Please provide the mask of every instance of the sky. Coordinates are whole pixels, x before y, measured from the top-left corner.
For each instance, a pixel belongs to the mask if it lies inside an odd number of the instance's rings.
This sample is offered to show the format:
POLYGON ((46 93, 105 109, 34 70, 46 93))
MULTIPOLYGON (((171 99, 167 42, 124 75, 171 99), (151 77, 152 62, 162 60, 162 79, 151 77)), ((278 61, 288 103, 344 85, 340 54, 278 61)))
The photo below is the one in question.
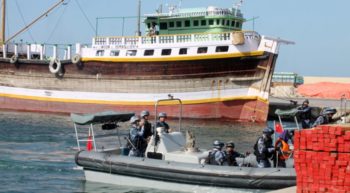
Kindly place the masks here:
MULTIPOLYGON (((348 56, 350 56, 350 14, 349 10, 350 0, 287 0, 245 0, 241 9, 246 19, 258 17, 254 22, 250 21, 245 23, 243 27, 246 30, 254 30, 263 35, 294 41, 296 45, 285 45, 281 47, 275 72, 294 72, 304 76, 315 76, 350 77, 350 62, 348 56)), ((65 4, 60 6, 46 17, 38 22, 28 31, 17 37, 14 41, 59 44, 91 43, 91 38, 96 34, 96 17, 121 17, 137 15, 137 0, 65 0, 65 4)), ((8 0, 7 5, 7 37, 9 37, 41 14, 59 0, 8 0)), ((123 34, 121 18, 114 19, 99 19, 98 35, 113 35, 118 36, 123 34)), ((185 8, 215 6, 225 8, 231 8, 238 0, 182 0, 181 6, 185 8)), ((142 0, 142 14, 153 13, 162 3, 164 6, 163 10, 167 10, 165 5, 179 5, 180 0, 142 0)), ((125 19, 124 35, 134 35, 136 28, 136 18, 125 19)))

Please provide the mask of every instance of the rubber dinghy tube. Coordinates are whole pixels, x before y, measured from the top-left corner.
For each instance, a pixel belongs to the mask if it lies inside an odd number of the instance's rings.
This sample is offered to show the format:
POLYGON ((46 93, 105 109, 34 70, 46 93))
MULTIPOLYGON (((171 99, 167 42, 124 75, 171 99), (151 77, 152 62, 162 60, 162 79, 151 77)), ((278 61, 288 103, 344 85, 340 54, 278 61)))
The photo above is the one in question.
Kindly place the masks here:
POLYGON ((59 59, 55 58, 53 59, 51 59, 49 63, 49 68, 50 72, 54 74, 58 73, 61 69, 62 65, 61 67, 61 63, 59 59))

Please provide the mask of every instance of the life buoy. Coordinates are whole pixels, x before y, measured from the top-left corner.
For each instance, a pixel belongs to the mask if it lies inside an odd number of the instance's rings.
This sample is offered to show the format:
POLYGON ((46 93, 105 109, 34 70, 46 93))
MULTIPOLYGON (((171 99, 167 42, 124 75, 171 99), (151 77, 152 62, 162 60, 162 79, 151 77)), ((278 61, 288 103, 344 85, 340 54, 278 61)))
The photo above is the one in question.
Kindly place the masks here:
POLYGON ((242 45, 246 42, 245 41, 244 33, 239 31, 234 31, 236 32, 232 32, 232 44, 235 45, 242 45))
POLYGON ((55 58, 53 59, 51 59, 49 63, 49 68, 50 72, 54 74, 58 73, 61 69, 62 65, 61 67, 61 63, 59 59, 55 58))
POLYGON ((280 149, 282 153, 283 154, 279 155, 279 159, 284 160, 285 160, 289 159, 291 152, 291 151, 288 144, 283 140, 282 139, 278 139, 275 144, 275 148, 280 141, 282 144, 282 145, 280 149))
POLYGON ((18 56, 14 55, 10 58, 10 63, 13 64, 17 63, 18 61, 18 56))

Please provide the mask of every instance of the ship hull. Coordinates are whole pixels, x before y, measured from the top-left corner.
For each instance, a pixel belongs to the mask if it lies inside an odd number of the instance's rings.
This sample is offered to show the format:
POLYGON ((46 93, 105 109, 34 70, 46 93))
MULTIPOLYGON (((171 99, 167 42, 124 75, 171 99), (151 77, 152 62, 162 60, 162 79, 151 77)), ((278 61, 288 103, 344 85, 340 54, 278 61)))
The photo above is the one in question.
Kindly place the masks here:
MULTIPOLYGON (((147 62, 143 63, 139 62, 104 62, 88 61, 82 62, 81 68, 67 61, 63 64, 65 71, 64 77, 58 77, 48 71, 48 63, 23 60, 20 64, 14 65, 5 60, 0 60, 0 108, 21 111, 47 112, 58 113, 91 113, 108 110, 123 111, 138 113, 146 109, 153 113, 155 101, 166 98, 171 95, 184 101, 183 118, 199 118, 208 119, 225 118, 237 121, 254 121, 263 122, 267 120, 268 106, 268 98, 271 79, 277 57, 277 54, 265 52, 258 55, 252 54, 244 54, 239 57, 235 56, 231 58, 215 59, 206 59, 190 61, 170 61, 147 62)), ((178 116, 178 109, 172 104, 164 104, 160 110, 166 112, 171 116, 178 116)))

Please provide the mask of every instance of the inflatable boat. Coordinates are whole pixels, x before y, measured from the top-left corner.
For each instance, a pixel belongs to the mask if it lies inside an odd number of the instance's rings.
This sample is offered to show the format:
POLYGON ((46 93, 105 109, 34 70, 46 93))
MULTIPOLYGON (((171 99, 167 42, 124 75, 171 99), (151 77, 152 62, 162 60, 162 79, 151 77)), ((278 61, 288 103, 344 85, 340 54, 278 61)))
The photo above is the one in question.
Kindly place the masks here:
POLYGON ((149 142, 145 153, 145 157, 128 157, 128 148, 120 147, 113 149, 96 149, 96 144, 94 137, 94 124, 102 124, 115 125, 119 122, 128 120, 133 114, 129 113, 107 112, 94 115, 71 115, 74 122, 78 146, 80 149, 79 142, 93 142, 95 148, 90 151, 84 150, 77 152, 75 159, 77 165, 82 167, 87 181, 91 181, 121 185, 140 186, 167 190, 186 191, 191 191, 198 187, 207 188, 219 188, 229 190, 233 188, 256 189, 279 189, 296 185, 296 174, 293 167, 287 168, 257 168, 255 158, 253 155, 243 158, 237 160, 241 166, 221 166, 205 164, 204 160, 208 155, 209 151, 193 147, 189 147, 188 136, 179 131, 168 133, 158 130, 158 137, 152 136, 149 142), (86 139, 81 139, 77 127, 80 126, 89 125, 89 137, 86 139), (249 165, 254 167, 243 167, 249 165))

